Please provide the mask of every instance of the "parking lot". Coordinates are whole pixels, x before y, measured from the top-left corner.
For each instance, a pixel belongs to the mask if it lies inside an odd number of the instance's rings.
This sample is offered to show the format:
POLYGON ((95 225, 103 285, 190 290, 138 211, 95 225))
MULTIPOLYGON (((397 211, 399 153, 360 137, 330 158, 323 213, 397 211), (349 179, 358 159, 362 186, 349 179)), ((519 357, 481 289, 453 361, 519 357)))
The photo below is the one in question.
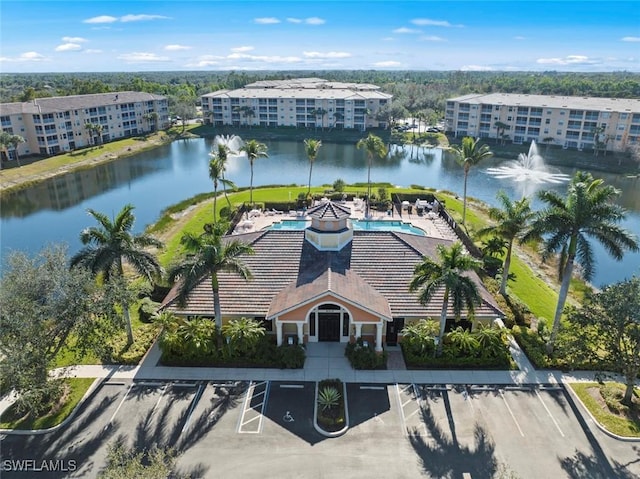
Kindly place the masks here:
POLYGON ((70 425, 51 434, 28 436, 7 436, 2 439, 3 477, 96 477, 105 460, 109 443, 119 440, 139 449, 147 449, 155 444, 174 448, 179 454, 178 464, 180 472, 195 477, 264 477, 274 470, 281 477, 377 477, 462 477, 467 472, 473 479, 493 477, 497 470, 513 471, 519 478, 558 477, 631 478, 640 475, 640 456, 630 443, 604 449, 585 425, 567 393, 559 386, 522 387, 401 384, 346 384, 350 429, 340 438, 325 438, 313 428, 315 383, 266 381, 246 382, 105 382, 83 407, 70 425), (4 463, 7 459, 14 462, 23 459, 50 459, 75 464, 74 470, 62 471, 15 471, 4 463), (619 458, 618 463, 611 456, 613 451, 619 458))

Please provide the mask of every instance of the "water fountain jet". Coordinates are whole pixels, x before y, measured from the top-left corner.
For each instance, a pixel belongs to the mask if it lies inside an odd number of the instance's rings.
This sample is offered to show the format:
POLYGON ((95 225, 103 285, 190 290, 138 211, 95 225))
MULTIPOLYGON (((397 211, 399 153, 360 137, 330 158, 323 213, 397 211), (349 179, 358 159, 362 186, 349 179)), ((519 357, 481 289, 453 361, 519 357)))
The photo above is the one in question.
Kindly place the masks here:
POLYGON ((502 165, 497 167, 487 168, 487 173, 496 178, 501 179, 509 179, 517 183, 522 183, 523 187, 522 197, 526 197, 530 196, 536 191, 537 185, 546 184, 558 184, 566 182, 571 178, 568 175, 560 173, 555 173, 549 170, 545 163, 544 159, 539 153, 535 141, 532 141, 528 153, 520 153, 517 160, 511 160, 502 165))
POLYGON ((244 141, 240 137, 236 135, 217 135, 214 139, 213 149, 217 151, 218 145, 222 144, 228 148, 230 156, 239 156, 240 148, 244 145, 244 141))

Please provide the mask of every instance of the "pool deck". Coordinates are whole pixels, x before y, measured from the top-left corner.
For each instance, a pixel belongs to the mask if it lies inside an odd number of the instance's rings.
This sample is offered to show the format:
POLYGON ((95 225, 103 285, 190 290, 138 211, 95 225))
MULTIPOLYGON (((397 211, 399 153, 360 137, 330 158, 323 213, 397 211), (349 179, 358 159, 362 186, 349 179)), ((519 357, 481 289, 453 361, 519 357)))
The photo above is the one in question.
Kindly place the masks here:
MULTIPOLYGON (((383 212, 375 211, 371 211, 370 220, 377 221, 401 221, 407 223, 424 231, 426 236, 453 240, 457 240, 457 236, 442 218, 438 217, 432 218, 426 216, 415 214, 409 214, 405 212, 400 216, 396 214, 389 216, 383 212)), ((260 212, 261 213, 248 214, 244 220, 240 221, 233 234, 237 234, 258 231, 267 228, 273 224, 285 220, 302 220, 309 219, 303 216, 298 216, 293 212, 284 212, 280 214, 276 214, 260 212)), ((343 204, 351 209, 351 219, 365 220, 365 212, 355 208, 354 202, 347 202, 343 204)))

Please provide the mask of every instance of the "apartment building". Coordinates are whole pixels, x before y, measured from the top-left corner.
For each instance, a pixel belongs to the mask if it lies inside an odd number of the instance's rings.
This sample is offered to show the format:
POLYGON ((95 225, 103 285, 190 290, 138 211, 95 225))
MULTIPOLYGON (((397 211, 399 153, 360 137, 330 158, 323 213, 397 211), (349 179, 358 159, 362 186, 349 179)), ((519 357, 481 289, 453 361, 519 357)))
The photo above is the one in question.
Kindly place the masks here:
MULTIPOLYGON (((118 139, 151 132, 169 125, 168 101, 166 97, 148 93, 126 91, 122 92, 43 98, 39 98, 29 102, 20 102, 0 104, 0 130, 23 137, 26 141, 18 146, 18 155, 39 155, 48 156, 118 139)), ((15 150, 11 146, 1 154, 9 160, 15 160, 15 150)))
POLYGON ((202 95, 202 109, 205 122, 217 126, 229 125, 240 126, 251 126, 256 125, 270 127, 280 126, 306 128, 341 128, 358 129, 364 131, 369 128, 385 128, 387 123, 376 120, 376 114, 380 108, 392 100, 392 95, 381 92, 378 86, 367 84, 332 82, 317 78, 299 78, 290 80, 259 81, 235 90, 221 90, 202 95))
POLYGON ((452 133, 457 137, 467 136, 485 138, 503 139, 518 144, 533 141, 582 150, 596 148, 601 150, 622 152, 631 146, 637 145, 640 140, 640 99, 624 99, 493 93, 494 94, 471 94, 447 100, 445 116, 447 132, 452 133))

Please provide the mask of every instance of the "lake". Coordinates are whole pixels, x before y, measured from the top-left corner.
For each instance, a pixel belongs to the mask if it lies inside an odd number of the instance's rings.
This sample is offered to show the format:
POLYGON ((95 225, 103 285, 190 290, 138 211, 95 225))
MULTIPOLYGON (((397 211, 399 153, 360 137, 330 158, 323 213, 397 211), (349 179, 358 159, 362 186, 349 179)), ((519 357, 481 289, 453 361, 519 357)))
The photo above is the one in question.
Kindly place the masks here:
MULTIPOLYGON (((4 259, 8 251, 16 249, 35 253, 48 243, 66 242, 71 254, 80 248, 79 232, 94 222, 85 212, 88 207, 112 216, 128 203, 135 205, 136 231, 142 231, 145 226, 156 221, 164 208, 198 193, 212 191, 213 187, 208 175, 208 154, 213 143, 213 139, 191 139, 177 141, 150 151, 98 166, 92 169, 67 174, 3 197, 0 206, 0 253, 4 259)), ((372 182, 387 182, 403 186, 415 184, 462 193, 463 177, 461 168, 440 150, 406 146, 392 148, 388 159, 374 162, 371 173, 372 182)), ((254 186, 273 184, 307 184, 309 165, 302 142, 273 141, 267 142, 269 158, 256 160, 254 167, 254 186)), ((323 143, 313 168, 312 185, 331 184, 340 177, 347 183, 367 182, 367 160, 365 152, 349 144, 323 143)), ((471 169, 468 181, 468 195, 492 204, 496 204, 495 193, 502 188, 514 199, 522 196, 522 184, 491 176, 486 170, 509 159, 495 158, 471 169)), ((594 242, 597 264, 593 283, 599 286, 640 274, 640 253, 627 253, 619 264, 594 242)), ((629 211, 623 226, 640 236, 640 179, 593 171, 594 176, 602 178, 622 191, 618 201, 629 211)), ((248 186, 250 179, 249 161, 244 156, 230 158, 226 177, 240 186, 248 186)), ((567 185, 546 185, 542 187, 564 192, 567 185)), ((556 171, 572 175, 576 169, 559 167, 556 171)), ((528 150, 528 145, 522 145, 523 153, 528 150)), ((528 189, 536 189, 537 185, 529 185, 528 189)))

